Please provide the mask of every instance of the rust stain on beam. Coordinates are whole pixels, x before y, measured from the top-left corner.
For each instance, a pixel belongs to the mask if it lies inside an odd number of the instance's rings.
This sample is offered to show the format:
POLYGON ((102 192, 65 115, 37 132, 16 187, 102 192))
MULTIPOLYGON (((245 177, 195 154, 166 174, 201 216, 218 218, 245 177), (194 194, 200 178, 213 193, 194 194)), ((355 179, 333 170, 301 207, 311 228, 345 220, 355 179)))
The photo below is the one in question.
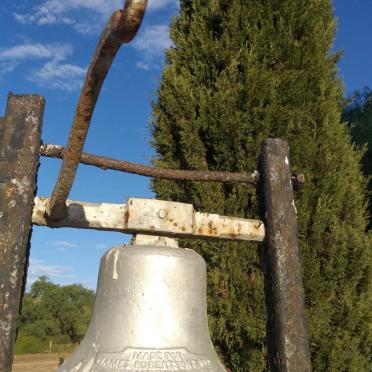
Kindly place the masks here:
POLYGON ((264 234, 264 226, 262 221, 256 220, 222 216, 215 214, 195 212, 195 235, 202 237, 209 237, 219 239, 239 240, 256 241, 262 241, 264 234))

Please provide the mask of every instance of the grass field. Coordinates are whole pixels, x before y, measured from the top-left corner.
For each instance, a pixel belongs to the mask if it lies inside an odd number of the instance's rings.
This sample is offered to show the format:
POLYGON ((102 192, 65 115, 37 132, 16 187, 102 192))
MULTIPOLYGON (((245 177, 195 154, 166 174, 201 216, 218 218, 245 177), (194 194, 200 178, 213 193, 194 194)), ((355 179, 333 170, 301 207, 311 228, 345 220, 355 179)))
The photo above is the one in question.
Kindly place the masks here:
POLYGON ((12 372, 55 372, 60 363, 60 358, 66 359, 69 354, 63 354, 51 353, 49 354, 36 354, 16 355, 14 358, 12 372))

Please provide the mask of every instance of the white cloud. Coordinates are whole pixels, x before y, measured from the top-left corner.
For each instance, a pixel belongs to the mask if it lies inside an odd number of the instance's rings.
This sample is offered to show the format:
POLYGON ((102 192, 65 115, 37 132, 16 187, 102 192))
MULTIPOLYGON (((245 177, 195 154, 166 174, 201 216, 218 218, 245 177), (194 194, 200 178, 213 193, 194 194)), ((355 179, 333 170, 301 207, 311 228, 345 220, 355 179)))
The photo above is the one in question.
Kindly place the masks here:
POLYGON ((86 71, 86 69, 76 65, 64 63, 65 59, 74 53, 71 44, 61 43, 46 44, 36 43, 26 43, 7 48, 0 48, 0 66, 2 69, 0 77, 14 70, 21 62, 29 60, 48 60, 41 67, 33 69, 27 76, 27 79, 40 86, 52 89, 58 89, 70 91, 80 87, 86 71))
POLYGON ((42 260, 32 259, 31 257, 28 272, 29 275, 37 278, 38 277, 44 275, 48 276, 49 277, 60 277, 69 278, 74 277, 71 275, 66 274, 70 272, 71 272, 73 268, 69 267, 56 265, 51 265, 44 263, 46 262, 42 260))
MULTIPOLYGON (((122 8, 125 0, 45 0, 35 7, 28 13, 21 14, 17 13, 13 13, 14 19, 23 24, 31 23, 39 25, 45 25, 60 24, 69 26, 81 33, 88 33, 94 31, 98 31, 114 10, 122 8)), ((149 0, 148 5, 148 11, 157 10, 172 5, 178 4, 178 0, 149 0)))
POLYGON ((177 5, 178 5, 178 1, 176 0, 149 0, 148 3, 148 9, 151 10, 153 9, 154 10, 162 8, 166 6, 177 5))
POLYGON ((58 281, 65 279, 72 279, 76 277, 71 274, 72 268, 64 266, 56 265, 50 265, 46 263, 42 260, 34 259, 31 258, 29 264, 27 276, 27 289, 29 289, 33 282, 41 276, 46 276, 51 279, 58 281))
POLYGON ((131 45, 141 54, 141 61, 137 62, 137 67, 147 70, 154 66, 158 67, 159 65, 158 61, 163 57, 164 50, 172 46, 171 40, 169 36, 169 27, 166 25, 152 25, 154 26, 149 26, 139 33, 136 38, 131 45))
POLYGON ((56 241, 49 243, 54 246, 68 248, 76 248, 79 246, 75 244, 67 241, 56 241))
POLYGON ((18 65, 19 64, 15 61, 0 61, 0 80, 7 74, 15 70, 18 65))
POLYGON ((149 63, 148 63, 144 61, 138 61, 137 63, 136 61, 136 66, 141 69, 148 71, 150 68, 150 67, 149 63))
POLYGON ((47 0, 35 7, 28 13, 21 14, 17 13, 13 14, 15 20, 23 24, 35 24, 40 26, 49 25, 65 25, 71 27, 80 33, 87 33, 98 30, 101 25, 104 21, 104 16, 108 1, 101 0, 99 1, 85 0, 67 0, 63 1, 55 0, 47 0), (93 7, 94 3, 98 3, 98 7, 93 7), (93 19, 92 14, 94 14, 96 19, 93 19))
POLYGON ((40 70, 36 70, 27 78, 31 81, 43 86, 48 87, 52 89, 60 89, 70 91, 77 89, 81 87, 82 80, 86 73, 86 69, 75 65, 67 64, 62 64, 58 61, 54 60, 43 65, 40 70))
POLYGON ((23 44, 7 48, 0 48, 0 61, 14 60, 21 61, 27 59, 56 59, 61 60, 72 54, 72 46, 68 44, 53 44, 30 43, 26 44, 23 44))

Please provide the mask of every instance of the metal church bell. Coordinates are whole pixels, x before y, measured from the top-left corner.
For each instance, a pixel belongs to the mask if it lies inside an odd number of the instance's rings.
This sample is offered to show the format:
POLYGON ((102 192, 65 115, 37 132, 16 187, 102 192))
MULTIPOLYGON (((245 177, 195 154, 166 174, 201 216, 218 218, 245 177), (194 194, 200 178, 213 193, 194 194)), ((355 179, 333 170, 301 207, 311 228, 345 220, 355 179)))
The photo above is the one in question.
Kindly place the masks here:
POLYGON ((94 311, 87 333, 75 353, 59 368, 57 372, 101 372, 130 371, 147 372, 176 371, 194 372, 205 371, 221 372, 226 371, 219 360, 212 344, 208 329, 206 295, 206 265, 204 259, 193 250, 178 248, 175 240, 166 238, 138 236, 131 245, 126 245, 111 249, 104 254, 101 260, 94 311))

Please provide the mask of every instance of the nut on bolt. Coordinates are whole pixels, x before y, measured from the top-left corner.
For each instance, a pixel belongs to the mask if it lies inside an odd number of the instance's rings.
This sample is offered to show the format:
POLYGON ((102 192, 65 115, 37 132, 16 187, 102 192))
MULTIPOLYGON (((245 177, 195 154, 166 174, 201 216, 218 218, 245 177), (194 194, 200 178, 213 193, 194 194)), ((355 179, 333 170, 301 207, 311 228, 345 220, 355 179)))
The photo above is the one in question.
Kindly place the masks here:
POLYGON ((161 219, 165 219, 167 217, 168 213, 169 212, 165 209, 160 209, 158 212, 158 217, 161 219))

